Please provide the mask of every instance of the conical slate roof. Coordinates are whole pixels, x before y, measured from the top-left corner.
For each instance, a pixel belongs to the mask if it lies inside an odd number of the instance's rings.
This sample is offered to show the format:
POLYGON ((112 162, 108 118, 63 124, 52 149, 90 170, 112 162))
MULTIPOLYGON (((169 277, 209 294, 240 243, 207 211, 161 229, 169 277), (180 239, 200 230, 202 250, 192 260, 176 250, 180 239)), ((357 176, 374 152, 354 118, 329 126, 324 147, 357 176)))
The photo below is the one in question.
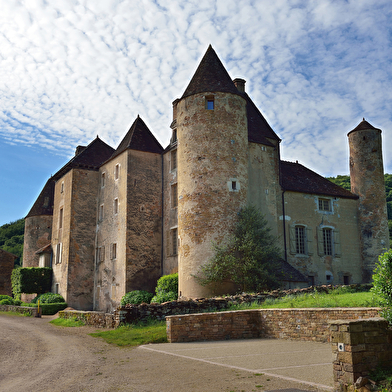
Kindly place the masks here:
POLYGON ((81 151, 75 155, 71 160, 58 171, 53 177, 56 181, 65 174, 65 173, 74 168, 80 168, 94 170, 98 170, 102 163, 106 161, 112 154, 114 150, 113 148, 104 142, 97 136, 90 144, 86 147, 79 146, 78 151, 81 151))
POLYGON ((353 132, 356 131, 363 130, 367 130, 372 129, 377 130, 381 132, 381 130, 373 126, 363 118, 363 120, 358 126, 348 133, 348 135, 353 132))
POLYGON ((159 142, 156 139, 146 125, 142 119, 138 116, 121 142, 118 147, 114 152, 111 157, 112 158, 120 154, 126 150, 126 149, 130 149, 148 152, 157 153, 161 153, 163 149, 159 142))
POLYGON ((223 92, 236 94, 240 95, 240 94, 220 60, 211 45, 210 45, 207 50, 196 71, 184 93, 182 98, 199 93, 206 92, 223 92))
POLYGON ((26 217, 48 215, 53 215, 54 190, 55 184, 53 177, 51 177, 46 183, 43 189, 32 207, 26 217))

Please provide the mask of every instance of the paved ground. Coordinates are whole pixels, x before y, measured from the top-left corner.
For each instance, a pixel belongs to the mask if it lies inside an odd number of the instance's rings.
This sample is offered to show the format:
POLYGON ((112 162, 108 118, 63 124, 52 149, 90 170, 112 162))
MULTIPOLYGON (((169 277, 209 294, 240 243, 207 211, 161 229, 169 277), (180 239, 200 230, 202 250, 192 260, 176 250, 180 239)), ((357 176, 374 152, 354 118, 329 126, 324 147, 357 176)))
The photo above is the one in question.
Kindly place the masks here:
POLYGON ((53 326, 45 316, 41 319, 4 315, 0 315, 0 392, 105 392, 109 391, 144 392, 264 392, 330 391, 332 383, 331 349, 329 344, 275 340, 246 340, 214 342, 148 345, 137 348, 119 348, 87 335, 97 329, 89 327, 65 328, 53 326))
POLYGON ((252 373, 262 373, 268 376, 278 377, 289 381, 298 382, 326 390, 333 390, 332 365, 332 352, 330 344, 268 339, 253 339, 251 340, 243 340, 211 342, 180 343, 148 345, 138 348, 159 353, 163 353, 179 357, 252 373))

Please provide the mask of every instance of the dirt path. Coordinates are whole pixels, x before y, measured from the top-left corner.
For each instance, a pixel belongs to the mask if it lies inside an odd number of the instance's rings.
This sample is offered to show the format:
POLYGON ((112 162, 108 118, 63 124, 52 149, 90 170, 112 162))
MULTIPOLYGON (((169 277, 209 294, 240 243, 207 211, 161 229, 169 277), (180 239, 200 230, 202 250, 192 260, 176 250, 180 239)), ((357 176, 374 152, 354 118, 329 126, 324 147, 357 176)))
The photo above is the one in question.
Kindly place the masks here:
POLYGON ((87 335, 97 329, 89 327, 69 328, 57 327, 50 324, 48 318, 39 319, 35 318, 0 315, 0 392, 79 391, 133 391, 137 392, 152 391, 171 391, 175 392, 202 391, 224 391, 228 392, 269 391, 285 390, 290 391, 312 391, 311 387, 265 376, 208 364, 136 348, 120 348, 106 344, 101 340, 87 335))

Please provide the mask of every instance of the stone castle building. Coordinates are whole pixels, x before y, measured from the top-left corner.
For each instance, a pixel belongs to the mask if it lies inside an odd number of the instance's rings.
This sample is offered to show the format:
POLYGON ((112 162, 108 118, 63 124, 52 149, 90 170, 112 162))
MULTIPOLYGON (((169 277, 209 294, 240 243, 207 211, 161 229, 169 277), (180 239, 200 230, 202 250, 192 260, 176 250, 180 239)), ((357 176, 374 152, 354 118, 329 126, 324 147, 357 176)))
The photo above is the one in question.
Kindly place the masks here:
POLYGON ((252 204, 264 213, 274 234, 278 236, 282 252, 281 266, 277 272, 284 288, 326 283, 343 284, 369 282, 378 255, 389 245, 380 131, 364 120, 348 134, 350 148, 351 192, 332 183, 299 163, 286 162, 280 159, 280 140, 246 92, 244 79, 232 79, 210 45, 182 97, 174 101, 170 143, 164 150, 141 118, 137 118, 115 150, 97 137, 87 146, 78 146, 74 157, 48 181, 26 218, 24 266, 53 266, 53 291, 62 294, 70 306, 80 309, 113 310, 126 292, 139 289, 153 291, 159 276, 179 271, 179 295, 186 298, 212 295, 207 289, 200 286, 193 277, 200 265, 212 256, 212 242, 223 242, 233 228, 239 208, 252 204))

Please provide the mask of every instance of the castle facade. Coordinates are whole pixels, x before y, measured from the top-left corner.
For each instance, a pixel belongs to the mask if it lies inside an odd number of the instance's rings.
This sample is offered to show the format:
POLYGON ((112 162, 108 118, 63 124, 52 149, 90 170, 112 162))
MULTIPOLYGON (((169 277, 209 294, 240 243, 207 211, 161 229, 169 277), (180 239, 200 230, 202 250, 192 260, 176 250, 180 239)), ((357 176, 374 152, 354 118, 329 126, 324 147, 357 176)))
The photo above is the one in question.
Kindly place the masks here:
POLYGON ((351 193, 298 163, 287 162, 280 159, 280 140, 246 92, 244 79, 232 79, 210 45, 182 97, 174 101, 170 143, 164 150, 139 115, 115 150, 97 137, 87 146, 78 146, 74 157, 48 181, 26 218, 23 266, 53 266, 53 291, 62 294, 69 305, 77 309, 111 311, 118 306, 123 295, 132 290, 154 290, 158 277, 175 272, 179 272, 179 296, 185 298, 205 297, 212 294, 208 289, 199 285, 194 277, 200 266, 212 256, 212 242, 221 243, 233 231, 239 208, 253 204, 264 214, 274 235, 278 236, 282 254, 278 275, 283 287, 290 288, 318 284, 348 284, 369 282, 378 256, 389 244, 380 131, 364 120, 348 134, 350 150, 351 193))

